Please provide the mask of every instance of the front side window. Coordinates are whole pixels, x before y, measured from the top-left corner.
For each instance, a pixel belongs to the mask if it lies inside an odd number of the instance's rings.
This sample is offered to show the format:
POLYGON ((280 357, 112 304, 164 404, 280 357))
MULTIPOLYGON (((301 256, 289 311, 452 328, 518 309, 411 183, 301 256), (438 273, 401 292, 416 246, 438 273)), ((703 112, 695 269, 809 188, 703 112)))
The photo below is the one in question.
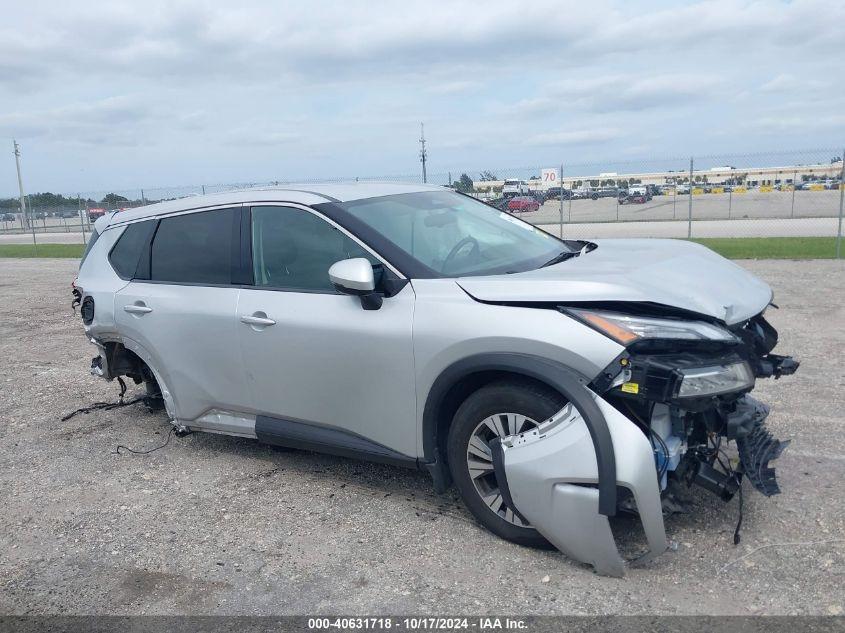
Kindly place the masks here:
POLYGON ((434 191, 383 196, 337 204, 341 209, 366 225, 406 254, 438 275, 449 277, 517 272, 535 269, 565 253, 573 252, 573 248, 566 243, 506 213, 498 211, 470 197, 447 191, 434 191))
POLYGON ((219 209, 164 218, 160 222, 151 246, 150 278, 155 281, 167 281, 176 283, 231 284, 234 241, 233 228, 239 209, 219 209))
POLYGON ((252 241, 254 284, 258 286, 314 292, 335 292, 329 279, 327 270, 335 263, 345 259, 363 257, 377 265, 378 261, 355 241, 326 221, 311 213, 297 208, 278 206, 252 207, 252 241))

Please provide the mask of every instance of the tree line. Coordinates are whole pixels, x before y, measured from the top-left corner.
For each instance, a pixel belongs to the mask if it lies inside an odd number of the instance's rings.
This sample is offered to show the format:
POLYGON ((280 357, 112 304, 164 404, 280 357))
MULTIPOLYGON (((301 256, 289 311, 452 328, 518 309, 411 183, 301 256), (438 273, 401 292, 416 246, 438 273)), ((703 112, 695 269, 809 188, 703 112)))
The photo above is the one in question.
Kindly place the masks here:
MULTIPOLYGON (((28 208, 71 208, 100 207, 110 208, 126 206, 137 206, 151 201, 132 200, 114 193, 109 193, 98 200, 88 197, 65 196, 48 192, 37 193, 26 196, 28 208)), ((20 199, 16 197, 10 198, 0 198, 0 208, 11 210, 20 210, 20 199)))

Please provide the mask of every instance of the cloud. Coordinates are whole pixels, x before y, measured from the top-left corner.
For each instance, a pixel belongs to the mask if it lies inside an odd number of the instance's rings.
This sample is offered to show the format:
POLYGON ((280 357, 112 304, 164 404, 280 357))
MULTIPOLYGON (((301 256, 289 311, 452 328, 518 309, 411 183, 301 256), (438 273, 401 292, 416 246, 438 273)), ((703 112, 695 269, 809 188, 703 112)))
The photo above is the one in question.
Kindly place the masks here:
POLYGON ((803 49, 837 40, 845 14, 844 6, 813 0, 782 4, 720 0, 659 11, 623 10, 607 2, 582 3, 539 0, 526 6, 499 0, 480 6, 462 0, 433 7, 423 3, 387 4, 353 1, 345 3, 272 4, 247 2, 234 6, 149 0, 140 16, 136 4, 125 0, 102 4, 47 3, 26 10, 28 29, 11 15, 0 32, 0 81, 35 75, 44 79, 65 74, 116 75, 128 72, 161 80, 200 81, 204 78, 226 76, 235 81, 272 81, 288 77, 307 78, 310 82, 353 81, 380 73, 430 72, 462 65, 466 70, 519 68, 527 62, 553 64, 553 68, 573 68, 611 56, 639 50, 699 50, 717 45, 733 49, 770 44, 803 49), (95 39, 80 34, 99 34, 95 39))
POLYGON ((82 102, 45 109, 16 112, 0 116, 0 135, 15 136, 20 138, 48 136, 57 141, 74 141, 86 143, 97 143, 101 142, 125 144, 134 138, 134 132, 139 125, 150 120, 154 116, 153 111, 149 106, 127 96, 117 96, 89 102, 82 102))
POLYGON ((466 93, 480 88, 483 84, 477 81, 449 81, 451 82, 439 83, 429 87, 428 92, 432 94, 441 95, 453 95, 466 93))
POLYGON ((620 130, 613 128, 588 128, 590 129, 550 132, 534 135, 525 140, 526 145, 541 146, 559 146, 582 145, 604 143, 622 138, 623 134, 620 130))
POLYGON ((797 77, 788 73, 781 73, 766 82, 760 86, 760 90, 765 93, 794 93, 803 94, 807 92, 816 91, 824 88, 829 83, 824 81, 805 77, 797 77))
MULTIPOLYGON (((274 3, 251 0, 228 3, 164 0, 92 2, 77 0, 8 3, 0 27, 0 136, 29 137, 27 167, 50 183, 76 182, 67 165, 84 162, 90 188, 106 187, 129 170, 145 174, 145 180, 273 180, 277 170, 296 173, 338 173, 415 172, 420 120, 425 122, 432 166, 487 161, 494 151, 499 165, 554 163, 557 146, 573 147, 588 160, 638 149, 661 154, 720 151, 719 143, 752 144, 781 129, 779 144, 826 145, 845 131, 835 115, 845 104, 840 84, 845 58, 836 54, 845 38, 845 4, 819 0, 700 0, 682 4, 653 0, 533 1, 526 5, 503 0, 397 4, 381 1, 274 3), (147 151, 124 152, 128 144, 147 151)), ((15 189, 15 183, 0 172, 0 187, 15 189)))

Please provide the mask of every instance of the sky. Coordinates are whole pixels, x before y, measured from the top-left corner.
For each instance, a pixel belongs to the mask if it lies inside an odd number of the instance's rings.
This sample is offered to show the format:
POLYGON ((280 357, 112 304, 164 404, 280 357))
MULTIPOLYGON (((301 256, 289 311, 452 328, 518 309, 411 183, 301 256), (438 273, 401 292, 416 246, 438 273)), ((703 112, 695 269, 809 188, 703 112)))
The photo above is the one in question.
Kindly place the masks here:
POLYGON ((419 124, 425 122, 430 173, 496 171, 616 160, 638 165, 670 157, 841 147, 845 140, 845 3, 840 0, 661 2, 560 1, 338 2, 226 2, 36 0, 5 4, 0 28, 0 173, 0 196, 18 192, 11 138, 19 141, 26 192, 85 192, 148 187, 385 175, 419 176, 419 124))

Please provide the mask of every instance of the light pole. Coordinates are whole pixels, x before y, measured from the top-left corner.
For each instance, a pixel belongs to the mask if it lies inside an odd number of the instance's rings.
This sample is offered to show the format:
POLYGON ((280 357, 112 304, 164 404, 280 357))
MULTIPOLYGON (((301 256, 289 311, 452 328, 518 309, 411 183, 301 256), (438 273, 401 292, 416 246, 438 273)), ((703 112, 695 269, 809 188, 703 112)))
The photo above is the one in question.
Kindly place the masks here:
POLYGON ((33 243, 35 253, 37 256, 37 246, 34 228, 34 223, 32 222, 32 218, 27 218, 27 211, 26 198, 23 186, 20 165, 20 148, 16 141, 13 138, 13 145, 16 162, 17 175, 19 187, 20 205, 22 216, 25 223, 28 223, 32 233, 33 243))

